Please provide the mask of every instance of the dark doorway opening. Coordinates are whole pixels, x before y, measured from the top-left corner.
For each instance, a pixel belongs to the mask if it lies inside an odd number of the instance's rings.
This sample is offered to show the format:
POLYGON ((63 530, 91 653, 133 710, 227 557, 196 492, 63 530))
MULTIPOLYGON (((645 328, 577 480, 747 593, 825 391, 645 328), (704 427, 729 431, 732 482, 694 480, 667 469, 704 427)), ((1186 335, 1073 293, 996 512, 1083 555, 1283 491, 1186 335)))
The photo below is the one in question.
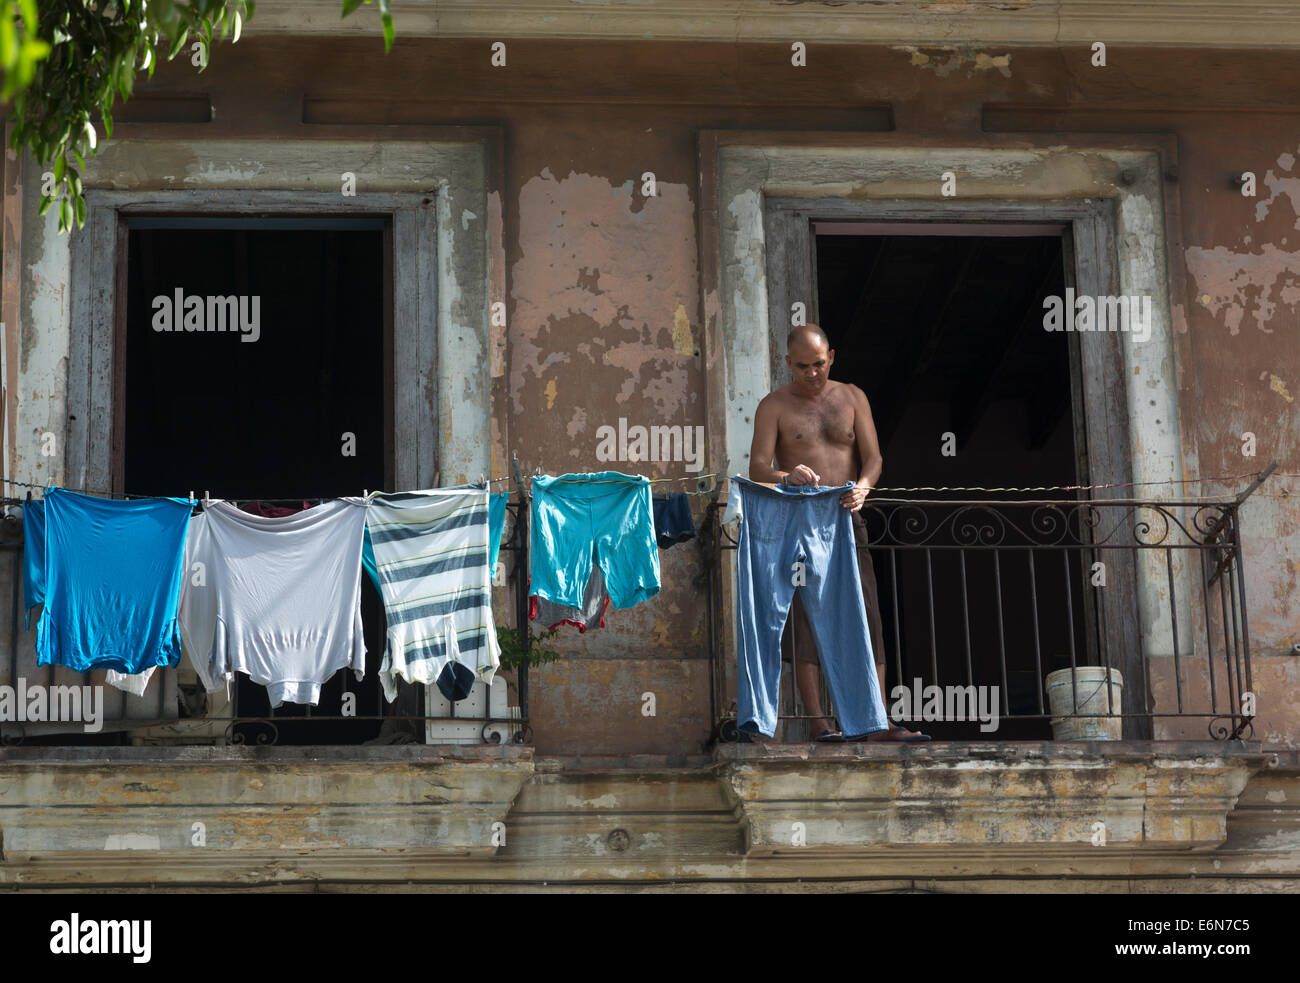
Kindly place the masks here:
MULTIPOLYGON (((384 218, 309 219, 140 217, 128 224, 127 299, 115 461, 126 494, 184 496, 192 491, 239 502, 309 503, 386 487, 391 474, 391 332, 386 308, 387 228, 384 218), (174 303, 178 289, 182 296, 235 298, 256 321, 216 332, 213 311, 229 316, 237 308, 204 303, 202 330, 184 330, 183 309, 172 312, 175 331, 156 331, 160 296, 174 303)), ((377 679, 386 634, 382 601, 363 576, 362 611, 367 650, 365 678, 359 683, 350 669, 338 672, 325 684, 317 708, 286 704, 275 712, 274 735, 256 721, 235 726, 236 740, 290 744, 358 743, 378 735, 380 723, 372 720, 301 723, 306 716, 340 716, 344 690, 356 694, 355 715, 374 716, 383 702, 377 679)), ((271 715, 265 689, 237 673, 239 717, 271 715)))
MULTIPOLYGON (((1074 485, 1085 468, 1070 335, 1042 329, 1043 297, 1064 294, 1063 235, 1040 229, 1037 234, 923 234, 923 225, 906 234, 852 234, 848 227, 818 222, 815 254, 819 322, 837 354, 830 377, 862 387, 871 404, 884 462, 881 486, 993 488, 1074 485)), ((1076 559, 1036 554, 1032 577, 1023 552, 988 550, 965 550, 965 605, 958 552, 939 548, 928 551, 873 549, 887 656, 886 705, 897 685, 998 686, 999 713, 1039 714, 1044 672, 1067 664, 1071 635, 1081 664, 1086 663, 1084 589, 1076 559), (1032 607, 1036 589, 1039 653, 1036 658, 1032 607), (1073 629, 1066 602, 1073 603, 1073 629)), ((1050 739, 1047 720, 1001 720, 995 732, 981 732, 978 722, 924 722, 922 729, 939 739, 1050 739)), ((892 499, 990 499, 1069 498, 1064 494, 883 492, 892 499)), ((925 506, 928 522, 953 512, 949 506, 925 506)), ((941 532, 930 544, 949 547, 955 539, 941 532)), ((1028 510, 1014 510, 1015 521, 1029 521, 1028 510)))

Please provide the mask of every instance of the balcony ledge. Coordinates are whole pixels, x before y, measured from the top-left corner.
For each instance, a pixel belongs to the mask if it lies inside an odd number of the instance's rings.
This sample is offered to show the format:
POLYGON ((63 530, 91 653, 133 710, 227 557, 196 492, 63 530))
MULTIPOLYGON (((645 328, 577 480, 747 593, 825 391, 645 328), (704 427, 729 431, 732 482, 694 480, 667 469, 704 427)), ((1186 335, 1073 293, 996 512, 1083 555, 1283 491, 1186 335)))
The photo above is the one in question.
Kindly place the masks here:
POLYGON ((0 852, 4 860, 97 852, 98 856, 130 856, 119 851, 182 851, 188 854, 272 851, 300 852, 361 847, 369 850, 418 849, 435 856, 494 856, 494 824, 502 822, 520 790, 533 773, 532 748, 516 746, 448 746, 402 745, 367 747, 208 747, 174 748, 24 747, 0 749, 0 852))
POLYGON ((1122 852, 1211 850, 1226 841, 1228 816, 1250 777, 1278 759, 1247 742, 1115 742, 951 742, 911 745, 850 744, 836 745, 724 745, 715 752, 716 763, 743 829, 746 855, 752 857, 798 852, 858 852, 898 846, 948 848, 958 845, 1004 850, 1105 845, 1109 855, 1122 852))

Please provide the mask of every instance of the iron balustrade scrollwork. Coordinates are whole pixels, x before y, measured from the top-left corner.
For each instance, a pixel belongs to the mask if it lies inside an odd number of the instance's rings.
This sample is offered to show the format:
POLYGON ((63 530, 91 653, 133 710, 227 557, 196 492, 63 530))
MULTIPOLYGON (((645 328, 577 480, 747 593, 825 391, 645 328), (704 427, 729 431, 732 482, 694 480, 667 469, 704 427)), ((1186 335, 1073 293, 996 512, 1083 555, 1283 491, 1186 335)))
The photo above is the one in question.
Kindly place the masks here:
MULTIPOLYGON (((1211 737, 1225 741, 1253 731, 1253 691, 1238 514, 1245 495, 1233 500, 1005 500, 869 498, 863 507, 869 555, 876 558, 880 608, 896 683, 889 696, 914 679, 928 687, 1000 686, 1003 720, 1043 729, 1048 722, 1097 716, 1124 721, 1125 732, 1166 718, 1165 735, 1181 734, 1179 721, 1207 717, 1211 737), (1121 706, 1108 686, 1104 710, 1079 703, 1079 667, 1120 671, 1126 691, 1121 706), (1063 712, 1050 712, 1043 699, 1046 673, 1066 668, 1073 700, 1063 712)), ((702 532, 702 555, 710 568, 707 576, 713 741, 739 740, 734 713, 728 702, 736 654, 726 648, 731 607, 724 615, 724 559, 738 548, 737 532, 721 523, 722 502, 710 504, 702 532)), ((790 707, 778 715, 786 722, 812 719, 790 707)))
POLYGON ((249 743, 247 734, 235 728, 265 728, 262 730, 257 730, 252 743, 261 746, 274 745, 278 743, 279 735, 279 729, 272 718, 233 718, 224 730, 225 743, 229 745, 241 746, 249 743))

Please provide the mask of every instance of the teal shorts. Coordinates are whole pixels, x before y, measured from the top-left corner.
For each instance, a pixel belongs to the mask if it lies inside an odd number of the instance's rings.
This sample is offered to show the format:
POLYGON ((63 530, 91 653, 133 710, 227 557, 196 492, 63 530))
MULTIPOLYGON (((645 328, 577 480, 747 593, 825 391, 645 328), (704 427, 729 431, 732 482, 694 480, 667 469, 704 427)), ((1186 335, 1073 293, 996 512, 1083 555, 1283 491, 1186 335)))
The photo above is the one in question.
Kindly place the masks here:
POLYGON ((611 600, 616 608, 626 608, 653 597, 660 591, 660 569, 653 518, 649 479, 610 471, 559 476, 540 476, 533 479, 530 546, 531 594, 563 606, 581 607, 593 560, 593 548, 611 600))

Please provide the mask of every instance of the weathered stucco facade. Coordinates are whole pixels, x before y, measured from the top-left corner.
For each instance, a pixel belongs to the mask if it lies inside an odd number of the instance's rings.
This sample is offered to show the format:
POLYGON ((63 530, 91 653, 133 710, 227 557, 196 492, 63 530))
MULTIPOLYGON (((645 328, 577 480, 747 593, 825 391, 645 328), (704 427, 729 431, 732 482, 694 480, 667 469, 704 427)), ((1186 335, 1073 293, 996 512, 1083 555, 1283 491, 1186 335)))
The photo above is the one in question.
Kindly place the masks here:
MULTIPOLYGON (((87 178, 93 219, 74 244, 36 211, 41 177, 30 159, 5 161, 3 277, 4 473, 22 481, 100 488, 113 481, 112 436, 95 414, 120 396, 97 353, 112 352, 113 312, 97 306, 92 267, 113 262, 112 224, 129 210, 406 214, 394 227, 395 479, 404 488, 540 469, 551 474, 619 469, 660 477, 685 475, 682 463, 611 464, 597 459, 597 428, 628 423, 704 428, 703 474, 745 471, 754 405, 770 389, 775 295, 763 225, 767 199, 832 200, 933 214, 1006 205, 1107 202, 1117 217, 1105 248, 1124 292, 1154 297, 1153 343, 1125 350, 1126 391, 1109 425, 1126 433, 1129 480, 1146 483, 1253 474, 1276 458, 1278 468, 1240 512, 1256 714, 1251 742, 1207 742, 1203 721, 1160 720, 1150 742, 938 744, 928 748, 778 746, 711 749, 709 630, 695 545, 662 552, 664 591, 650 603, 611 613, 607 629, 552 642, 565 657, 531 672, 532 748, 441 749, 0 748, 0 883, 41 889, 74 883, 409 884, 666 882, 735 891, 838 878, 843 889, 1164 890, 1295 890, 1300 860, 1300 210, 1300 7, 1224 29, 1173 4, 1100 23, 1072 4, 1011 10, 972 4, 951 15, 753 2, 742 31, 728 4, 698 4, 658 31, 619 4, 586 4, 555 17, 520 3, 517 21, 484 22, 468 5, 448 5, 442 21, 400 11, 390 55, 359 14, 338 26, 333 5, 266 4, 235 46, 221 45, 206 72, 171 62, 126 106, 87 178), (806 823, 808 846, 788 847, 791 822, 806 823), (45 432, 67 441, 66 454, 42 454, 45 432), (1234 177, 1254 173, 1258 194, 1243 197, 1234 177), (201 855, 187 832, 198 821, 208 830, 201 855), (355 175, 357 197, 337 195, 343 173, 355 175), (940 193, 942 172, 956 173, 957 196, 940 193), (806 66, 791 65, 794 41, 806 43, 806 66), (1106 65, 1093 65, 1093 41, 1107 42, 1106 65), (431 267, 415 243, 436 240, 431 267)), ((1167 694, 1172 634, 1164 567, 1137 572, 1138 615, 1156 694, 1167 694)), ((1187 494, 1232 497, 1250 480, 1189 484, 1187 494)), ((33 644, 0 613, 0 647, 33 644)), ((1186 652, 1205 631, 1191 610, 1180 622, 1186 652)), ((0 597, 11 591, 9 563, 0 564, 0 597)))

